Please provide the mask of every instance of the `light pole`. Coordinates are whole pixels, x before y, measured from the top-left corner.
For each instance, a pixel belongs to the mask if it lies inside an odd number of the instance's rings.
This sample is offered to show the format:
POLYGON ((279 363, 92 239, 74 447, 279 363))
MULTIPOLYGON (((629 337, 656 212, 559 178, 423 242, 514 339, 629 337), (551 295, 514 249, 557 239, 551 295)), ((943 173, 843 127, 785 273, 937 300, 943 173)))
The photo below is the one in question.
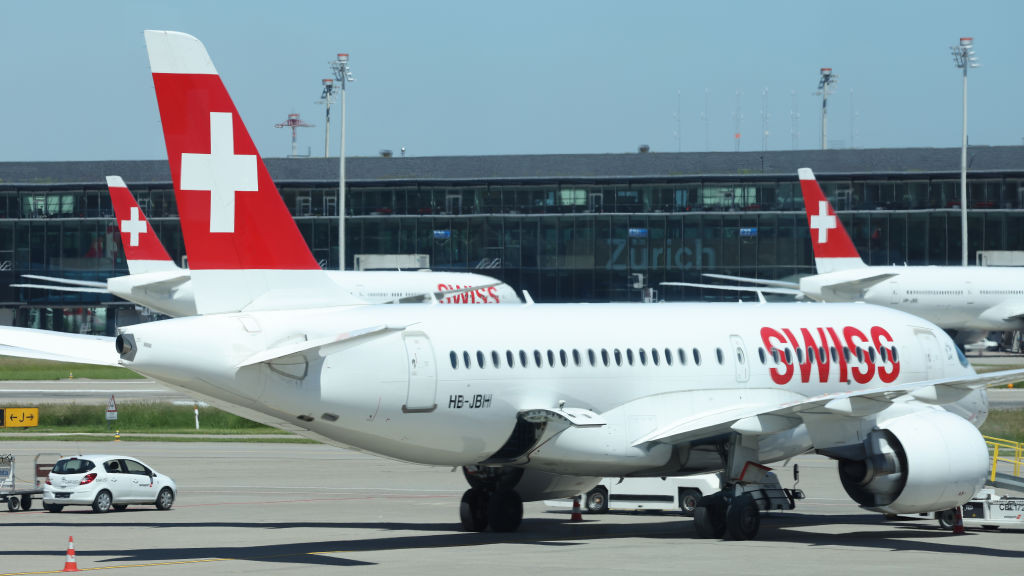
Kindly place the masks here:
POLYGON ((325 105, 325 111, 326 115, 325 124, 325 150, 324 157, 327 158, 329 154, 330 120, 330 107, 334 98, 334 79, 327 78, 322 80, 323 88, 321 98, 319 102, 325 105))
POLYGON ((827 101, 833 90, 834 85, 837 83, 838 75, 833 73, 832 68, 820 68, 819 90, 816 94, 822 96, 822 119, 821 150, 827 150, 827 101))
POLYGON ((960 188, 961 198, 962 258, 962 266, 968 266, 967 202, 967 181, 966 177, 967 161, 967 75, 968 69, 978 67, 973 48, 973 42, 971 37, 961 37, 958 46, 950 47, 956 67, 962 69, 963 73, 962 98, 962 123, 961 178, 960 188))
POLYGON ((349 63, 349 55, 345 53, 338 53, 335 61, 329 62, 336 80, 340 85, 340 96, 341 110, 339 122, 340 126, 341 138, 339 158, 340 169, 338 207, 339 211, 339 269, 344 271, 346 262, 345 253, 345 126, 346 92, 347 82, 354 82, 349 63))

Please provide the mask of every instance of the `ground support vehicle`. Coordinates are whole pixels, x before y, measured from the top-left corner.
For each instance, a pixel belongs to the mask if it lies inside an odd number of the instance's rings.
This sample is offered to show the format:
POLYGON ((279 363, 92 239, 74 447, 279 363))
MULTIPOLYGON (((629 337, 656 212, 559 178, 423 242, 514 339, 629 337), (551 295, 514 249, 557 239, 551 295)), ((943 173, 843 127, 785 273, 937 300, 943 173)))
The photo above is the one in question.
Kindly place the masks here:
POLYGON ((34 462, 34 480, 32 488, 17 488, 15 469, 16 458, 13 454, 0 455, 0 503, 6 503, 9 511, 27 510, 32 507, 32 497, 43 494, 43 485, 56 460, 60 460, 60 454, 41 453, 36 455, 34 462))

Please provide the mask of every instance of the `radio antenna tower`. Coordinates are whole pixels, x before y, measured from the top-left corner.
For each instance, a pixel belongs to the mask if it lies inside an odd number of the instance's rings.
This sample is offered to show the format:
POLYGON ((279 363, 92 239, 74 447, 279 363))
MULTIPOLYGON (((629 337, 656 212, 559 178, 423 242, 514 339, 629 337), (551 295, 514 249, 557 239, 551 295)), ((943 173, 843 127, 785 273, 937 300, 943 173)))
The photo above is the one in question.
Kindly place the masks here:
POLYGON ((815 94, 822 96, 822 121, 821 150, 827 150, 827 104, 828 98, 831 94, 838 79, 838 75, 833 73, 832 68, 821 68, 818 90, 815 94))
POLYGON ((768 89, 766 86, 762 92, 762 106, 761 110, 762 130, 762 152, 766 152, 768 145, 768 138, 769 134, 768 125, 770 115, 768 111, 768 89))
POLYGON ((288 114, 288 119, 284 122, 275 124, 275 128, 291 128, 291 153, 290 157, 297 157, 297 128, 302 127, 312 127, 315 125, 307 123, 300 118, 300 114, 296 113, 288 114))

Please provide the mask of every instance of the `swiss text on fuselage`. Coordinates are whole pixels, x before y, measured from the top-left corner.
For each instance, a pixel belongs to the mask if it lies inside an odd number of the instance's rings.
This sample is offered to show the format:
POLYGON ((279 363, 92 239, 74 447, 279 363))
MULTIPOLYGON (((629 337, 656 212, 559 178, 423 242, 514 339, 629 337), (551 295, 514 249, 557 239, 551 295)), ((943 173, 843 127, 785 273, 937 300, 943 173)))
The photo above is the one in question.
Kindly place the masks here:
POLYGON ((779 356, 783 361, 769 370, 773 382, 780 385, 788 384, 798 377, 800 382, 807 383, 812 380, 812 373, 817 372, 817 382, 827 382, 834 367, 839 381, 853 381, 864 384, 877 377, 881 382, 890 383, 896 380, 900 371, 900 361, 894 352, 895 341, 887 330, 879 326, 873 326, 868 329, 868 334, 854 326, 839 327, 791 328, 777 329, 763 326, 760 331, 761 340, 769 356, 779 356), (802 358, 798 363, 786 361, 786 348, 793 351, 800 349, 802 358), (848 362, 844 349, 852 353, 848 362))

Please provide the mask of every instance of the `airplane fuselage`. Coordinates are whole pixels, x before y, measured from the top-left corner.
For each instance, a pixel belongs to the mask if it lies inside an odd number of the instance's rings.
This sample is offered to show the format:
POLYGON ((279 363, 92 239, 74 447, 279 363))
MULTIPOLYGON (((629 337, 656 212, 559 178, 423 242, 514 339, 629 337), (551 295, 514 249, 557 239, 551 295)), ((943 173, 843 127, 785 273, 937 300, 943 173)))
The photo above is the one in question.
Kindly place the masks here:
MULTIPOLYGON (((227 314, 177 319, 125 328, 135 341, 133 353, 121 362, 134 370, 209 397, 269 414, 331 441, 412 462, 450 466, 505 461, 560 474, 608 476, 660 473, 678 457, 670 446, 634 446, 634 441, 680 418, 747 405, 783 404, 823 394, 973 373, 948 337, 934 325, 896 311, 860 304, 843 305, 734 303, 730 304, 602 304, 453 307, 421 305, 359 307, 227 314), (531 410, 552 411, 561 407, 583 409, 604 420, 604 426, 559 428, 552 421, 550 438, 529 454, 509 445, 519 416, 531 410), (251 360, 269 349, 287 350, 334 336, 336 343, 255 362, 251 360), (196 368, 186 377, 182 375, 181 358, 196 368)), ((812 447, 799 428, 761 439, 761 456, 765 462, 790 457, 812 447)), ((987 413, 983 391, 967 397, 959 412, 980 425, 987 413)), ((689 469, 714 467, 702 461, 689 469)))
POLYGON ((851 269, 806 277, 800 280, 800 290, 812 299, 830 302, 847 302, 862 301, 889 307, 922 317, 947 330, 969 330, 1000 331, 1024 329, 1024 268, 977 267, 897 266, 888 267, 872 266, 851 269), (830 288, 838 283, 876 274, 895 274, 895 276, 873 285, 865 291, 844 291, 830 288))

